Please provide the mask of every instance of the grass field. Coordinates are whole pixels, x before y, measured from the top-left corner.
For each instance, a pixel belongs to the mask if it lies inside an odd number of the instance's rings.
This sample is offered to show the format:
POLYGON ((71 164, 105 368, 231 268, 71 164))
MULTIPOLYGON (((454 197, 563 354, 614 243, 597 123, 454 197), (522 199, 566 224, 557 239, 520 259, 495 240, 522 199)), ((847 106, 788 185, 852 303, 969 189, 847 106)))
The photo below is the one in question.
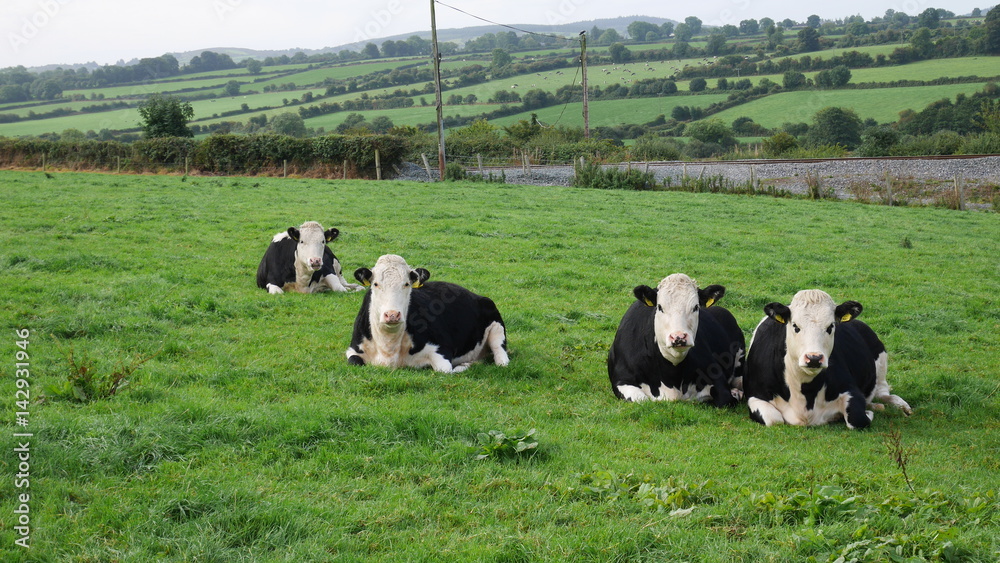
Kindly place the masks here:
POLYGON ((717 113, 709 117, 719 119, 728 124, 739 117, 745 116, 768 128, 778 127, 787 122, 796 123, 801 122, 810 123, 816 112, 825 107, 835 106, 853 109, 863 119, 872 118, 881 123, 890 123, 899 120, 899 112, 905 109, 921 110, 929 104, 943 98, 954 98, 957 93, 971 94, 982 89, 984 82, 951 85, 851 90, 817 90, 780 93, 717 113))
POLYGON ((0 225, 2 365, 6 412, 0 424, 0 463, 12 477, 18 465, 16 432, 30 432, 30 485, 0 482, 4 526, 0 527, 2 561, 737 561, 930 560, 995 561, 1000 555, 1000 400, 995 376, 1000 370, 999 215, 833 202, 665 192, 622 192, 462 183, 437 185, 258 178, 136 176, 2 171, 0 225), (612 397, 603 361, 635 284, 651 284, 676 270, 729 288, 723 301, 748 333, 770 300, 787 302, 797 289, 814 286, 865 305, 864 319, 882 335, 890 354, 890 382, 916 410, 908 419, 896 411, 877 413, 871 430, 853 433, 843 426, 762 428, 748 419, 745 406, 727 412, 696 404, 630 404, 612 397), (430 270, 432 278, 460 283, 497 301, 508 327, 511 366, 477 365, 459 375, 349 367, 344 355, 362 294, 270 295, 254 286, 255 268, 272 234, 308 219, 342 230, 333 247, 348 273, 390 251, 430 270), (63 398, 68 377, 86 367, 99 380, 152 355, 113 397, 83 402, 63 398), (530 431, 539 444, 529 455, 475 460, 470 448, 480 433, 530 431), (18 494, 27 494, 31 549, 14 546, 18 494), (30 403, 16 406, 16 352, 27 352, 30 403), (15 410, 29 411, 27 426, 14 426, 15 410), (901 469, 886 444, 910 456, 901 469))

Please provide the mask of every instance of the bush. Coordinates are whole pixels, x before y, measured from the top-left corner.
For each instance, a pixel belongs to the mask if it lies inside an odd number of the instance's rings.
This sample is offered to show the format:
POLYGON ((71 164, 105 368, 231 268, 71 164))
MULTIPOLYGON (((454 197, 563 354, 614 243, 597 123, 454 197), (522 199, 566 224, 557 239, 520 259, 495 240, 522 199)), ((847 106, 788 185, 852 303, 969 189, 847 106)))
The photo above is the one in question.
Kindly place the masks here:
POLYGON ((796 138, 792 135, 784 131, 782 131, 762 141, 762 149, 766 155, 773 158, 782 156, 794 150, 799 148, 799 144, 796 138))
POLYGON ((958 154, 1000 154, 1000 134, 996 133, 986 133, 981 135, 970 137, 965 139, 958 154))
POLYGON ((600 189, 643 190, 651 190, 657 185, 653 172, 642 172, 636 169, 622 169, 616 166, 606 168, 596 163, 589 163, 577 169, 572 183, 573 187, 582 187, 600 189))
POLYGON ((856 151, 858 156, 871 157, 889 155, 891 150, 900 140, 900 134, 896 129, 886 126, 869 128, 861 137, 861 144, 856 151))
POLYGON ((704 142, 697 139, 693 139, 687 143, 684 150, 684 154, 688 157, 698 159, 712 157, 726 153, 726 148, 721 144, 710 142, 704 142))
POLYGON ((922 137, 906 137, 891 149, 890 156, 913 156, 946 155, 958 154, 962 147, 964 140, 960 135, 951 131, 939 131, 933 135, 922 137))
POLYGON ((681 153, 681 147, 679 142, 672 138, 659 137, 651 135, 647 135, 638 139, 633 147, 633 154, 637 159, 644 160, 679 160, 681 153))

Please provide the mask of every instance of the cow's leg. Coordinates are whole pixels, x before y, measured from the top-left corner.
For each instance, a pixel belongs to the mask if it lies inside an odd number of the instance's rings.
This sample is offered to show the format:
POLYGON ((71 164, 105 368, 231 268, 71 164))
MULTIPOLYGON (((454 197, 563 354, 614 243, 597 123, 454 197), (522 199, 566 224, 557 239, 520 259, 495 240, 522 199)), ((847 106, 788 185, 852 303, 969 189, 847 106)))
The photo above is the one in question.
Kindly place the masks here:
POLYGON ((499 322, 494 322, 486 329, 485 338, 493 356, 495 364, 499 366, 507 366, 509 363, 509 357, 504 346, 506 341, 505 329, 499 322))
POLYGON ((615 387, 625 401, 639 402, 647 400, 650 398, 643 390, 636 386, 624 384, 620 384, 615 387))
POLYGON ((850 429, 863 429, 868 427, 873 419, 874 413, 866 409, 867 403, 862 395, 856 392, 852 392, 842 397, 846 404, 843 413, 846 424, 850 429))
POLYGON ((341 277, 333 274, 328 274, 321 279, 321 285, 324 285, 332 291, 339 292, 345 292, 350 290, 344 285, 341 277))
POLYGON ((272 283, 268 283, 266 287, 270 295, 271 294, 280 294, 284 293, 283 289, 279 286, 272 283))
POLYGON ((350 346, 346 352, 347 360, 350 365, 365 365, 366 362, 360 352, 351 347, 350 346))
MULTIPOLYGON (((887 353, 883 352, 875 359, 876 377, 876 385, 872 395, 873 401, 877 400, 888 404, 900 409, 908 417, 913 411, 906 401, 898 396, 891 394, 891 387, 887 381, 887 353)), ((879 410, 885 409, 883 405, 875 404, 869 404, 870 407, 879 410)))
POLYGON ((755 397, 748 398, 748 405, 751 419, 766 426, 770 426, 782 424, 785 422, 781 413, 771 402, 755 397))

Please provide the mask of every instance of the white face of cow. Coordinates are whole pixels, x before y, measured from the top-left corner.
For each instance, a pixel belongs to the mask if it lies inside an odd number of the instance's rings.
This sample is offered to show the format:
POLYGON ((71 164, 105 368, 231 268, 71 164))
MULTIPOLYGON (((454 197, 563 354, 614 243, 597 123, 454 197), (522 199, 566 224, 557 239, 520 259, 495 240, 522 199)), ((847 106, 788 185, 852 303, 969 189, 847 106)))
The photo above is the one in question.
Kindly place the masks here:
POLYGON ((360 268, 355 272, 355 277, 364 285, 370 287, 371 296, 369 314, 373 330, 394 333, 405 329, 406 316, 410 300, 410 293, 415 288, 419 288, 429 277, 429 272, 425 269, 411 269, 402 257, 395 255, 384 255, 379 258, 372 269, 360 268))
POLYGON ((310 221, 303 224, 297 229, 293 227, 288 229, 287 233, 297 244, 295 256, 297 268, 314 271, 318 270, 322 267, 325 244, 335 239, 339 234, 339 230, 334 228, 325 231, 319 222, 310 221))
POLYGON ((684 274, 672 274, 661 281, 655 291, 647 286, 637 286, 634 291, 637 298, 650 306, 655 306, 654 325, 655 339, 662 355, 675 366, 684 360, 689 350, 696 345, 695 340, 699 325, 699 311, 702 306, 709 306, 724 295, 725 287, 714 285, 699 291, 696 281, 684 274))
POLYGON ((797 293, 787 307, 773 302, 765 307, 765 311, 769 317, 786 325, 786 358, 797 366, 807 376, 814 377, 829 366, 829 361, 834 345, 834 338, 837 324, 858 316, 862 309, 860 303, 848 301, 838 306, 828 294, 820 290, 804 290, 797 293))

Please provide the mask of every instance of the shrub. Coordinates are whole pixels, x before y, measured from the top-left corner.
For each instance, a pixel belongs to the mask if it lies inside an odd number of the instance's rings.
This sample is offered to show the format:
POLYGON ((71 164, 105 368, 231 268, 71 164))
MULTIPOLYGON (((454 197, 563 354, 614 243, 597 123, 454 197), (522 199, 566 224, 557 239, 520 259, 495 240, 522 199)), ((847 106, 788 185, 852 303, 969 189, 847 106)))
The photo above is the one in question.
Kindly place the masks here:
POLYGON ((679 160, 681 153, 681 147, 678 141, 672 138, 659 137, 651 135, 645 135, 637 140, 633 148, 633 154, 637 159, 644 160, 679 160))
POLYGON ((891 150, 900 140, 900 134, 896 129, 886 126, 869 128, 861 137, 861 144, 856 151, 859 156, 872 157, 889 155, 891 150))
POLYGON ((622 169, 616 166, 606 168, 596 163, 589 163, 577 169, 572 183, 573 187, 582 187, 600 189, 645 190, 653 189, 657 183, 652 172, 642 172, 636 169, 622 169))
POLYGON ((961 154, 1000 154, 1000 134, 996 133, 987 133, 980 135, 966 138, 963 142, 959 152, 961 154))
POLYGON ((762 149, 767 157, 777 157, 782 156, 791 151, 799 148, 799 144, 796 138, 792 135, 784 131, 782 131, 770 137, 762 140, 762 149))

